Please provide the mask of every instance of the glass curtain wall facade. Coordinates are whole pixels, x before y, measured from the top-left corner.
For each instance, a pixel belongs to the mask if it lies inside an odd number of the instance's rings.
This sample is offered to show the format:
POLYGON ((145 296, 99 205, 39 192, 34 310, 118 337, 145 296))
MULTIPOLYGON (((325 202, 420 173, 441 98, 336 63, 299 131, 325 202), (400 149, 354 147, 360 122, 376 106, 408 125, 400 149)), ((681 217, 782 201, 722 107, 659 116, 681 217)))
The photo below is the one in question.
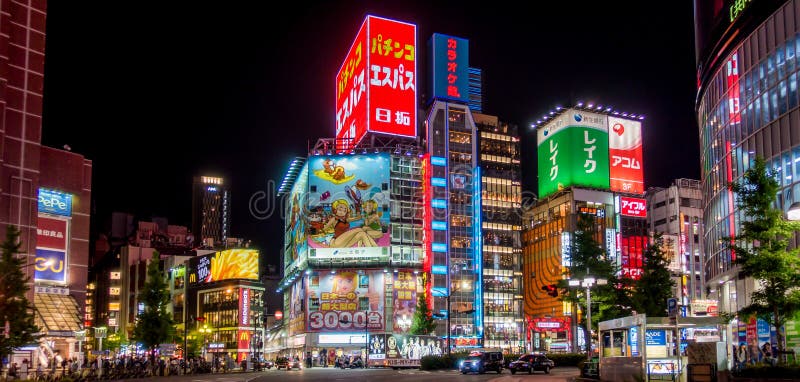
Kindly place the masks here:
POLYGON ((522 223, 521 212, 521 178, 519 137, 516 126, 500 122, 497 117, 480 114, 473 114, 478 132, 479 140, 483 253, 483 276, 485 312, 484 346, 488 347, 508 349, 514 353, 521 353, 523 348, 522 289, 521 257, 522 251, 520 236, 522 223))
MULTIPOLYGON (((800 198, 800 116, 798 93, 799 67, 797 53, 800 49, 800 1, 786 1, 767 12, 762 9, 747 21, 754 25, 750 31, 739 31, 742 36, 729 45, 726 51, 709 51, 708 57, 722 56, 718 62, 700 62, 701 67, 707 64, 699 93, 697 114, 700 132, 702 175, 701 183, 704 200, 704 238, 706 257, 704 269, 711 297, 719 300, 720 310, 735 311, 745 304, 747 296, 754 286, 754 281, 738 276, 738 268, 734 266, 735 254, 724 248, 723 241, 740 233, 741 222, 747 218, 735 208, 734 196, 726 186, 729 182, 737 182, 758 156, 764 157, 782 188, 776 196, 775 205, 784 210, 800 198)), ((753 9, 745 9, 740 18, 748 17, 753 9)))
MULTIPOLYGON (((481 255, 480 184, 477 166, 476 149, 477 145, 475 123, 467 105, 436 101, 430 107, 427 120, 428 132, 428 152, 430 156, 430 203, 432 222, 431 252, 432 256, 431 269, 432 291, 434 312, 443 311, 450 316, 450 328, 451 346, 462 347, 474 347, 481 346, 483 334, 482 260, 481 255), (450 311, 447 312, 447 299, 450 299, 450 311)), ((436 331, 437 335, 447 334, 446 320, 441 320, 436 331)))

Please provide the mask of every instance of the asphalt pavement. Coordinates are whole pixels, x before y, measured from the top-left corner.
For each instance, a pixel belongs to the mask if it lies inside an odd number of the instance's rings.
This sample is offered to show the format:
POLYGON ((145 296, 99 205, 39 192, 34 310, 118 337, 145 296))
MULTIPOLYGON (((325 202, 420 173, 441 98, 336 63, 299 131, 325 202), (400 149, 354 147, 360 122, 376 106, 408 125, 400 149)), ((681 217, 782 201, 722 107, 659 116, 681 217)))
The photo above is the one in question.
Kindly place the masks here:
POLYGON ((444 370, 426 371, 414 369, 402 369, 398 370, 378 368, 372 369, 338 369, 331 367, 327 368, 315 368, 289 371, 272 369, 260 372, 237 372, 210 374, 183 375, 164 377, 153 377, 139 380, 143 382, 155 382, 167 378, 172 382, 320 382, 370 382, 374 381, 387 382, 401 381, 428 382, 456 381, 463 382, 521 382, 525 381, 538 382, 563 382, 574 381, 575 377, 579 376, 579 369, 575 367, 557 367, 551 370, 550 375, 538 372, 531 375, 521 374, 511 375, 509 371, 505 370, 500 374, 489 372, 485 374, 471 374, 463 375, 459 372, 454 370, 444 370))

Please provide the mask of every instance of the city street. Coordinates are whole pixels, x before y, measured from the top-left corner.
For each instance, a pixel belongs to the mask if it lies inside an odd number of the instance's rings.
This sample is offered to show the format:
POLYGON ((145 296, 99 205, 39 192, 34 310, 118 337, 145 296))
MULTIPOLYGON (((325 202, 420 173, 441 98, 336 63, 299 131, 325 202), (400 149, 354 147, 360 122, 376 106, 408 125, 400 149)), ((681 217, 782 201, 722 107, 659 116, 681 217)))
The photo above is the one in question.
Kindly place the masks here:
MULTIPOLYGON (((169 377, 171 381, 182 382, 265 382, 269 381, 336 382, 366 382, 378 380, 385 381, 401 381, 432 382, 444 380, 451 381, 480 382, 478 381, 509 382, 534 381, 541 382, 558 382, 571 381, 579 375, 579 370, 575 367, 554 368, 549 375, 541 373, 511 375, 507 369, 501 374, 490 372, 482 375, 474 374, 463 375, 456 371, 425 371, 413 369, 403 370, 381 369, 354 369, 316 368, 290 371, 273 369, 262 372, 250 373, 205 374, 169 377)), ((153 377, 142 381, 156 381, 164 377, 153 377)))

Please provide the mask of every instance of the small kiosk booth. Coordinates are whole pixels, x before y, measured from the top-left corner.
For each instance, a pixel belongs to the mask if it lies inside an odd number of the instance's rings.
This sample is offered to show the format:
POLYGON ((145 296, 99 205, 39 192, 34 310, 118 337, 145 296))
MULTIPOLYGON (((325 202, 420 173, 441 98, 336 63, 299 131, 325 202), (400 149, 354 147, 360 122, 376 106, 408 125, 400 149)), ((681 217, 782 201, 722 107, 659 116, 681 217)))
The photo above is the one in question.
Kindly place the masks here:
POLYGON ((723 320, 718 317, 647 317, 642 314, 605 321, 599 323, 599 348, 600 352, 599 373, 601 381, 663 381, 716 381, 716 373, 727 368, 727 356, 725 343, 721 337, 723 320))

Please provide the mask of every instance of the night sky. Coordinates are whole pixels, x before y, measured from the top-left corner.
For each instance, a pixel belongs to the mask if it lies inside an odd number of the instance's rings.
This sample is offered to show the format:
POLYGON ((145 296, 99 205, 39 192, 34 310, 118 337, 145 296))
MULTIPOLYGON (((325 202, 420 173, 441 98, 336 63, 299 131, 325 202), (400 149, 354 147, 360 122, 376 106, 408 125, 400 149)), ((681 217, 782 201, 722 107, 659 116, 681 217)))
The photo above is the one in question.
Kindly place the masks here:
POLYGON ((357 1, 281 2, 282 13, 265 2, 187 2, 179 4, 168 2, 76 2, 52 1, 48 3, 43 144, 60 148, 65 144, 94 161, 94 229, 102 230, 112 211, 127 211, 143 218, 165 216, 174 224, 190 225, 192 176, 204 174, 225 176, 233 195, 232 236, 250 238, 275 264, 283 241, 280 213, 263 221, 250 216, 249 199, 254 193, 267 190, 269 180, 279 182, 293 156, 303 156, 318 137, 333 137, 335 127, 334 78, 357 30, 367 13, 418 24, 418 52, 423 55, 428 38, 434 31, 470 39, 470 65, 484 70, 484 112, 520 126, 522 132, 524 190, 536 190, 535 132, 527 127, 549 110, 581 101, 614 106, 617 110, 643 114, 645 186, 666 186, 677 177, 700 179, 698 129, 693 115, 696 84, 691 2, 623 2, 589 1, 529 2, 502 6, 502 1, 480 2, 496 6, 467 7, 468 2, 357 1))

